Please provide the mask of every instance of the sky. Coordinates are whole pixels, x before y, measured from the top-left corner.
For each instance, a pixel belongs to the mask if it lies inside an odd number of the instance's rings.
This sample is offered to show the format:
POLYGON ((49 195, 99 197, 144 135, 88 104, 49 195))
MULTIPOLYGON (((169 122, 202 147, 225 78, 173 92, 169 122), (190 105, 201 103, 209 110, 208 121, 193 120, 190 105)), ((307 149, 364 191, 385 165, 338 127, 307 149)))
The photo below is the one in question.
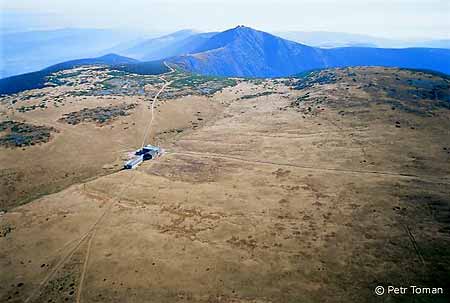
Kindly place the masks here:
POLYGON ((450 0, 297 0, 90 0, 0 0, 0 23, 3 31, 37 29, 64 28, 103 28, 128 29, 152 32, 168 32, 183 29, 195 29, 203 31, 216 31, 243 25, 270 32, 279 31, 324 31, 358 33, 381 37, 409 39, 420 38, 434 39, 441 38, 450 38, 450 0))

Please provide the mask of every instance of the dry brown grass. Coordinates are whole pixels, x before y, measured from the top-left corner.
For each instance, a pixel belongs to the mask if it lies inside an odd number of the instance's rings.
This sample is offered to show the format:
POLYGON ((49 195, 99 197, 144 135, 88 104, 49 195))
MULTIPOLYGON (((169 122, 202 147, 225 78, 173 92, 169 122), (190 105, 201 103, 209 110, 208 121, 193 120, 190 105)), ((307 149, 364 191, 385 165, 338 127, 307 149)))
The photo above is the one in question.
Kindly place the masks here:
MULTIPOLYGON (((11 208, 0 220, 15 229, 0 239, 0 301, 21 302, 35 291, 34 302, 76 301, 79 278, 84 274, 82 302, 380 302, 373 292, 375 285, 397 285, 448 286, 450 186, 449 146, 450 112, 444 108, 431 108, 432 116, 399 109, 371 97, 371 92, 353 83, 345 70, 335 72, 343 78, 337 82, 297 91, 276 83, 272 89, 289 95, 274 94, 245 99, 239 97, 268 91, 266 86, 244 83, 209 98, 194 96, 159 103, 153 137, 167 152, 161 159, 142 164, 137 170, 115 172, 121 163, 122 150, 130 150, 141 140, 147 105, 140 98, 122 97, 107 101, 93 98, 59 108, 21 114, 21 118, 57 127, 62 132, 50 143, 14 153, 0 151, 0 162, 9 164, 8 171, 21 173, 24 179, 13 184, 29 196, 35 187, 53 187, 64 182, 64 172, 80 178, 102 175, 104 165, 113 164, 110 174, 77 184, 24 205, 11 208), (98 128, 94 125, 62 126, 56 122, 64 113, 88 106, 98 106, 105 102, 142 104, 131 115, 112 122, 111 127, 98 128), (292 108, 293 101, 309 92, 310 99, 292 108), (54 274, 42 285, 49 273, 54 274)), ((383 76, 417 77, 409 72, 371 68, 352 71, 372 82, 383 76)), ((411 297, 390 297, 391 302, 408 302, 411 297)), ((20 197, 17 189, 9 194, 20 197)))

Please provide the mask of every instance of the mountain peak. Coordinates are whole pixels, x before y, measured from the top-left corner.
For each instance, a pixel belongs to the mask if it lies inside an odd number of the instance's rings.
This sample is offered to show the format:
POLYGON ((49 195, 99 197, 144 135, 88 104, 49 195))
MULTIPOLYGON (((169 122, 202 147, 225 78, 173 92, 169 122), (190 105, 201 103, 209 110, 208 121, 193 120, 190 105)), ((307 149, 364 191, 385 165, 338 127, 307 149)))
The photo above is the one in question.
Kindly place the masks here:
POLYGON ((234 30, 255 30, 250 27, 248 27, 244 25, 239 25, 235 27, 234 30))
POLYGON ((348 48, 326 49, 316 48, 280 38, 271 34, 248 27, 240 25, 213 36, 189 55, 175 59, 174 63, 179 63, 191 71, 201 74, 227 76, 276 77, 289 75, 318 68, 367 65, 404 67, 413 68, 422 68, 445 72, 449 70, 446 60, 450 54, 449 50, 427 49, 429 50, 411 49, 398 50, 367 48, 348 48), (418 60, 422 56, 426 56, 428 60, 418 60))
POLYGON ((249 43, 252 43, 259 38, 266 36, 271 36, 270 34, 262 32, 246 26, 242 25, 238 25, 238 26, 227 30, 217 34, 212 37, 204 44, 197 49, 196 48, 196 53, 211 50, 221 48, 231 44, 239 44, 245 41, 249 43))
POLYGON ((248 27, 243 25, 239 25, 234 28, 230 29, 227 31, 224 32, 229 32, 246 33, 256 33, 261 32, 257 30, 250 27, 248 27))
POLYGON ((119 55, 113 53, 109 53, 100 57, 90 59, 92 60, 100 62, 104 62, 108 64, 116 64, 131 63, 135 63, 139 61, 137 60, 119 55))
POLYGON ((121 58, 123 57, 114 53, 109 53, 104 55, 100 57, 98 58, 100 59, 114 59, 121 58))

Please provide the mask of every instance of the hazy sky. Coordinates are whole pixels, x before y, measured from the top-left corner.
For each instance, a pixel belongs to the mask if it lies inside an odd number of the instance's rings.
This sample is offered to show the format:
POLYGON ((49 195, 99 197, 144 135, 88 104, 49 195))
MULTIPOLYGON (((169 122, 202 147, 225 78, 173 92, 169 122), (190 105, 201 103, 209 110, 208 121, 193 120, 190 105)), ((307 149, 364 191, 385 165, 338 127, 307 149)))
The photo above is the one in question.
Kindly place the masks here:
POLYGON ((0 0, 1 18, 2 28, 15 28, 95 27, 100 28, 119 28, 140 29, 148 31, 170 31, 188 28, 203 30, 221 30, 241 24, 268 31, 298 30, 305 31, 335 31, 368 34, 376 36, 410 38, 422 37, 431 38, 450 38, 450 0, 286 0, 144 0, 0 0))

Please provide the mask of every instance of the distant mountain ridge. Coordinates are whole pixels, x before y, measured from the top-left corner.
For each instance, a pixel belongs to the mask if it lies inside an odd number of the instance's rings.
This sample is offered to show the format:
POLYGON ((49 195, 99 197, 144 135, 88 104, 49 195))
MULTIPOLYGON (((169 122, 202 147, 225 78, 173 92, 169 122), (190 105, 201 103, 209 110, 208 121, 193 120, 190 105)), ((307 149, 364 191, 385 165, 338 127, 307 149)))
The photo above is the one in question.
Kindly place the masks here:
POLYGON ((421 69, 427 69, 450 74, 450 50, 444 49, 428 48, 387 49, 367 47, 349 47, 326 49, 312 47, 283 39, 273 35, 244 26, 237 27, 214 35, 190 54, 170 58, 169 61, 195 73, 219 76, 264 77, 278 77, 287 76, 312 69, 351 66, 379 66, 421 69))
POLYGON ((138 59, 142 61, 146 61, 157 60, 191 53, 217 33, 213 32, 209 33, 200 33, 190 30, 182 30, 184 31, 179 31, 172 34, 143 41, 132 47, 127 49, 118 51, 118 54, 138 59))
POLYGON ((315 31, 280 31, 278 32, 274 32, 275 35, 285 39, 315 47, 327 48, 346 47, 367 47, 390 48, 409 48, 413 47, 434 48, 445 48, 450 49, 450 39, 420 39, 408 40, 388 38, 379 37, 361 34, 357 34, 341 32, 315 31))
MULTIPOLYGON (((162 33, 129 30, 85 29, 70 29, 18 32, 11 33, 5 32, 0 34, 2 61, 0 65, 0 78, 38 70, 57 63, 79 58, 90 58, 112 53, 144 61, 158 60, 202 52, 202 46, 206 44, 210 45, 207 49, 212 50, 210 38, 222 33, 202 33, 192 30, 183 30, 170 34, 158 36, 162 33)), ((338 47, 390 47, 450 48, 450 39, 440 39, 405 41, 364 35, 334 32, 308 32, 292 31, 290 32, 276 32, 276 37, 288 40, 313 47, 333 48, 338 47)), ((234 56, 233 52, 228 54, 234 56)))
MULTIPOLYGON (((358 66, 380 66, 430 70, 450 75, 450 50, 434 48, 420 48, 390 49, 366 47, 347 47, 326 49, 313 47, 280 38, 271 34, 243 26, 239 26, 219 33, 203 33, 199 34, 189 31, 182 31, 172 35, 159 38, 159 41, 171 40, 160 47, 147 49, 140 49, 150 57, 157 52, 163 52, 165 59, 142 62, 128 57, 112 54, 96 58, 73 60, 54 65, 39 71, 12 77, 0 79, 0 93, 13 93, 44 86, 46 77, 52 73, 60 70, 72 68, 76 66, 98 64, 109 66, 114 69, 141 74, 159 74, 168 70, 163 61, 172 64, 191 72, 205 75, 239 77, 285 77, 315 69, 358 66)), ((149 39, 147 46, 155 43, 155 39, 149 39)))

